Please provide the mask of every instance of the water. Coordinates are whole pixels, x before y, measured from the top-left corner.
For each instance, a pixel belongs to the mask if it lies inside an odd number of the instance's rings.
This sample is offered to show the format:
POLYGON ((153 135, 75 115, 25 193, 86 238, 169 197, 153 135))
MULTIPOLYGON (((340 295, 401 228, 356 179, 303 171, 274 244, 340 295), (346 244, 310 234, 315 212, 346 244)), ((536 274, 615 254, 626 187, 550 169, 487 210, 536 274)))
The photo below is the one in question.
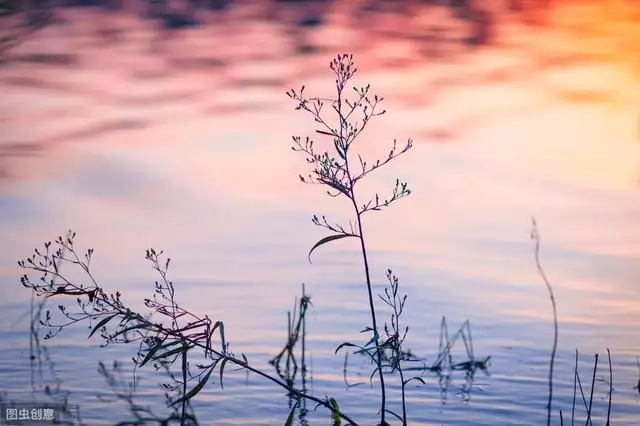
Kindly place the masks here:
MULTIPOLYGON (((465 377, 456 377, 443 404, 436 379, 409 392, 410 424, 531 425, 544 423, 552 324, 548 294, 536 270, 529 234, 533 215, 540 226, 542 264, 556 291, 560 329, 554 411, 571 411, 574 350, 579 349, 582 381, 589 390, 594 353, 601 355, 594 401, 599 425, 606 414, 607 347, 613 356, 613 425, 638 425, 637 367, 639 315, 640 192, 640 146, 637 142, 637 15, 624 1, 605 7, 578 1, 557 6, 545 25, 523 25, 516 16, 497 14, 492 40, 478 48, 461 41, 468 30, 446 9, 415 5, 404 17, 399 11, 351 13, 356 6, 331 5, 321 26, 302 28, 289 24, 318 11, 302 6, 240 3, 223 12, 198 12, 210 24, 161 34, 154 21, 138 19, 129 11, 72 8, 61 10, 68 24, 43 28, 11 51, 12 59, 0 68, 0 212, 2 304, 0 343, 0 374, 6 399, 47 401, 41 385, 58 383, 88 424, 114 424, 130 416, 125 402, 102 403, 96 396, 114 396, 96 370, 99 361, 122 360, 126 383, 134 347, 98 348, 99 340, 86 340, 86 328, 69 329, 47 344, 52 365, 44 361, 42 378, 31 380, 28 329, 29 292, 19 285, 16 261, 30 254, 33 248, 73 227, 83 248, 94 247, 93 273, 106 289, 122 291, 135 308, 151 293, 155 274, 143 259, 146 248, 163 249, 174 260, 171 270, 180 302, 195 312, 224 320, 232 348, 269 372, 267 361, 279 351, 286 338, 286 315, 304 282, 313 302, 307 323, 312 394, 335 396, 346 411, 365 424, 374 424, 378 394, 366 385, 344 390, 343 358, 332 353, 340 341, 363 339, 358 332, 368 324, 366 293, 356 245, 345 240, 319 249, 309 265, 305 253, 324 233, 309 222, 317 212, 340 221, 347 207, 300 183, 297 176, 306 171, 301 157, 289 149, 291 135, 311 135, 312 118, 294 110, 284 91, 305 84, 309 92, 331 95, 333 81, 327 65, 337 51, 355 53, 361 85, 369 82, 385 100, 387 114, 373 121, 360 149, 367 157, 386 152, 391 140, 413 138, 414 150, 372 176, 368 185, 385 193, 397 176, 408 181, 414 193, 385 212, 371 215, 366 223, 375 286, 382 288, 386 268, 392 266, 409 298, 405 317, 411 350, 431 360, 436 356, 440 318, 446 316, 452 330, 470 319, 476 356, 492 356, 488 377, 479 371, 469 393, 460 392, 465 377), (425 34, 439 27, 449 40, 429 40, 425 34)), ((222 392, 216 381, 198 396, 194 409, 203 425, 282 424, 289 410, 284 392, 254 376, 230 372, 222 392)), ((163 397, 153 370, 143 370, 135 401, 163 412, 163 397)), ((353 357, 349 381, 367 380, 368 366, 353 357)), ((307 416, 311 424, 325 424, 329 416, 320 410, 307 416)))

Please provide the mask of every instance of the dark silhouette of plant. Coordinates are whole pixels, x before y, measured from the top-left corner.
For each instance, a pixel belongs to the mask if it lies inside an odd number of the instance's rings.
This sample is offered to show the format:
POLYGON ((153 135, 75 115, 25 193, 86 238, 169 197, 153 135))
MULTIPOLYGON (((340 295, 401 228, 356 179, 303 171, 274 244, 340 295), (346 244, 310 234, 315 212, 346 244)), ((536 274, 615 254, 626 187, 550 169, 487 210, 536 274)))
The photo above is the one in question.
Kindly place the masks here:
POLYGON ((553 289, 541 265, 539 256, 540 248, 540 238, 537 225, 535 218, 532 218, 532 223, 531 238, 535 245, 534 255, 537 269, 539 274, 543 280, 548 291, 553 311, 554 335, 552 348, 549 365, 548 386, 547 419, 547 426, 550 426, 551 422, 552 403, 553 395, 553 377, 556 353, 558 342, 558 323, 556 303, 553 289))
MULTIPOLYGON (((425 359, 417 356, 409 349, 404 348, 405 339, 410 328, 400 326, 400 319, 403 313, 407 295, 399 295, 399 280, 390 269, 386 272, 389 284, 379 296, 380 300, 391 309, 390 320, 384 324, 384 339, 380 345, 382 357, 381 367, 386 374, 391 375, 398 373, 400 378, 401 392, 401 415, 387 408, 387 413, 399 419, 403 425, 408 425, 406 405, 406 386, 413 381, 425 384, 424 378, 429 373, 435 376, 440 386, 442 406, 446 402, 448 390, 451 386, 455 372, 463 372, 465 379, 458 393, 464 402, 470 401, 471 388, 475 379, 475 374, 479 370, 488 375, 488 369, 491 357, 476 358, 474 354, 470 323, 467 319, 453 335, 449 333, 446 318, 442 317, 438 353, 431 365, 427 365, 425 359), (463 342, 466 356, 466 361, 455 361, 452 352, 458 341, 463 342), (414 376, 405 376, 408 371, 419 372, 414 376)), ((350 342, 345 342, 336 349, 336 353, 342 348, 355 348, 354 354, 367 356, 375 363, 375 347, 358 345, 350 342)), ((362 382, 350 384, 347 379, 347 367, 349 351, 345 353, 344 380, 347 388, 363 384, 362 382)), ((375 368, 370 377, 372 379, 377 370, 375 368)))
MULTIPOLYGON (((381 362, 374 370, 371 377, 379 370, 387 374, 399 373, 401 388, 401 415, 387 408, 386 411, 400 420, 403 425, 407 425, 406 396, 406 385, 414 380, 424 384, 424 379, 418 375, 409 378, 405 378, 404 362, 421 362, 409 351, 405 351, 403 345, 409 330, 409 326, 401 327, 400 320, 408 295, 399 295, 399 280, 393 273, 389 268, 386 274, 389 284, 384 290, 384 295, 379 294, 379 299, 391 309, 389 322, 385 322, 383 327, 384 339, 380 344, 379 349, 375 348, 358 346, 348 342, 343 343, 337 348, 336 352, 343 347, 355 347, 359 349, 355 352, 368 355, 375 363, 376 359, 373 353, 378 353, 382 354, 381 362)), ((427 367, 420 368, 421 373, 426 373, 427 367)))
MULTIPOLYGON (((30 331, 30 379, 34 401, 38 401, 40 391, 54 403, 59 419, 59 424, 78 426, 87 426, 80 414, 80 407, 71 405, 70 401, 71 391, 64 389, 63 382, 58 376, 56 365, 51 356, 47 347, 40 342, 41 319, 47 299, 40 299, 36 305, 32 296, 30 312, 31 316, 30 331)), ((181 421, 181 415, 177 407, 173 407, 171 412, 168 416, 155 414, 150 408, 142 405, 135 401, 138 377, 134 376, 133 380, 127 381, 122 370, 122 363, 114 361, 110 369, 104 362, 98 362, 98 372, 105 380, 112 393, 111 397, 97 396, 100 401, 108 403, 120 401, 125 403, 134 420, 119 421, 113 426, 139 426, 148 425, 167 426, 181 421)), ((185 416, 189 426, 197 426, 198 422, 191 407, 188 403, 189 413, 185 416)), ((0 401, 10 406, 14 403, 4 394, 0 394, 0 401)), ((167 368, 166 372, 171 379, 175 377, 167 368)), ((170 396, 165 392, 166 397, 170 396)))
POLYGON ((403 312, 407 295, 400 296, 398 292, 399 288, 398 278, 393 274, 391 268, 387 272, 387 278, 389 281, 389 287, 384 289, 384 296, 379 295, 380 299, 392 309, 390 320, 390 324, 384 323, 384 332, 387 339, 380 345, 384 348, 389 348, 391 355, 388 360, 388 366, 391 370, 391 373, 398 371, 401 382, 401 392, 402 414, 401 416, 390 410, 387 411, 401 420, 403 425, 407 425, 406 401, 405 392, 406 386, 410 381, 415 380, 425 384, 424 380, 419 375, 405 380, 402 362, 414 360, 410 353, 403 351, 403 346, 409 327, 401 327, 400 322, 400 318, 403 312))
MULTIPOLYGON (((382 340, 378 346, 370 346, 373 340, 363 346, 349 342, 345 342, 339 345, 335 351, 336 353, 344 348, 356 348, 354 354, 367 355, 376 366, 370 376, 371 381, 376 373, 392 374, 399 373, 401 385, 401 404, 402 410, 401 415, 387 408, 385 412, 399 419, 403 425, 407 425, 406 398, 406 385, 415 379, 425 385, 425 380, 418 375, 405 380, 405 373, 404 362, 421 362, 408 351, 404 351, 403 344, 410 328, 400 326, 400 318, 403 312, 407 295, 399 295, 399 281, 389 268, 386 273, 389 284, 384 290, 384 295, 377 295, 391 310, 390 321, 384 323, 382 340)), ((349 385, 346 379, 346 369, 347 359, 346 353, 345 358, 345 383, 350 387, 361 383, 349 385)), ((422 374, 428 370, 426 366, 422 368, 417 368, 422 374)))
POLYGON ((349 226, 330 223, 325 216, 319 217, 314 215, 312 222, 316 225, 328 229, 332 234, 316 242, 309 253, 309 261, 312 252, 321 245, 343 238, 352 237, 359 240, 365 275, 371 319, 371 326, 365 330, 373 333, 370 343, 374 345, 377 371, 381 389, 380 425, 386 425, 386 396, 379 331, 374 300, 365 238, 363 230, 363 216, 368 212, 381 210, 397 200, 410 194, 407 184, 397 180, 389 198, 381 199, 377 193, 373 198, 363 201, 356 194, 357 183, 373 171, 385 165, 411 148, 412 144, 411 138, 402 149, 398 150, 395 141, 387 157, 369 164, 357 153, 358 162, 354 164, 353 155, 354 144, 372 118, 384 114, 385 110, 379 111, 379 104, 384 99, 370 93, 370 85, 363 87, 353 87, 356 99, 350 100, 345 92, 350 81, 357 71, 351 54, 339 54, 329 65, 336 77, 335 81, 337 94, 336 98, 305 97, 304 93, 305 85, 298 92, 291 90, 286 94, 297 103, 296 109, 311 113, 318 126, 316 133, 331 138, 333 150, 317 149, 308 137, 303 141, 300 137, 293 137, 293 150, 306 154, 306 162, 313 166, 312 173, 305 177, 300 174, 300 180, 305 183, 325 185, 330 189, 326 193, 333 197, 345 197, 352 204, 355 223, 349 220, 349 226), (325 104, 335 116, 337 123, 333 123, 323 115, 325 104))
MULTIPOLYGON (((121 343, 137 343, 137 356, 133 358, 135 370, 150 365, 169 373, 170 383, 163 384, 168 404, 174 411, 168 419, 162 419, 134 405, 126 392, 116 394, 140 415, 134 421, 168 421, 179 419, 182 426, 195 423, 195 419, 189 407, 190 401, 211 381, 215 371, 222 389, 225 369, 229 364, 268 380, 287 390, 291 409, 284 426, 291 426, 295 413, 299 409, 301 423, 305 424, 306 402, 311 401, 329 410, 333 426, 359 424, 343 412, 335 399, 327 396, 323 399, 308 394, 305 385, 305 326, 310 297, 304 292, 289 318, 287 340, 283 349, 272 361, 278 377, 253 367, 244 354, 234 354, 226 337, 224 322, 192 313, 177 302, 174 285, 167 275, 171 260, 155 249, 147 249, 145 258, 160 277, 155 283, 153 297, 143 300, 149 314, 144 315, 127 307, 120 292, 107 293, 93 276, 90 265, 94 250, 90 248, 83 254, 74 247, 75 232, 70 231, 66 236, 45 244, 27 259, 17 262, 22 269, 40 274, 40 281, 32 281, 28 274, 21 276, 21 284, 43 299, 73 297, 77 303, 75 309, 63 304, 57 306, 64 321, 56 322, 48 309, 37 323, 50 328, 44 339, 53 338, 65 328, 85 322, 89 323, 89 337, 100 336, 104 346, 121 343), (300 340, 302 344, 302 390, 294 387, 297 364, 294 351, 300 340), (281 361, 286 354, 285 371, 281 371, 281 361), (171 374, 171 369, 177 365, 180 375, 171 374)), ((469 324, 450 339, 443 319, 445 337, 441 337, 440 352, 435 365, 429 368, 403 346, 409 328, 400 324, 407 296, 400 294, 398 278, 387 270, 388 287, 378 297, 391 311, 389 319, 380 329, 375 306, 362 218, 368 212, 377 211, 410 194, 407 184, 398 180, 387 199, 376 195, 364 201, 355 195, 357 183, 369 174, 410 149, 411 139, 398 151, 395 141, 387 156, 368 165, 354 150, 354 144, 372 118, 384 114, 377 108, 382 99, 369 93, 369 87, 355 88, 356 96, 353 101, 344 94, 347 84, 356 72, 352 55, 340 55, 329 64, 336 77, 337 99, 306 98, 293 90, 287 94, 298 103, 297 108, 311 112, 320 127, 315 132, 332 138, 334 151, 316 151, 312 141, 294 137, 294 150, 305 153, 314 170, 308 177, 299 177, 303 182, 326 185, 330 196, 347 198, 353 208, 354 219, 347 227, 313 216, 313 223, 330 231, 330 235, 317 242, 309 252, 309 259, 315 249, 331 241, 351 237, 359 240, 372 323, 361 332, 372 334, 364 346, 344 341, 335 351, 353 346, 358 353, 369 357, 375 366, 369 380, 377 375, 382 390, 378 426, 388 426, 387 413, 407 425, 406 386, 413 381, 424 383, 423 373, 458 369, 473 373, 478 369, 486 370, 488 359, 477 360, 473 357, 469 324), (387 408, 385 376, 396 374, 400 376, 402 412, 398 413, 387 408), (463 363, 454 363, 450 353, 455 341, 461 336, 470 359, 463 363), (321 114, 326 103, 336 115, 337 126, 321 114), (423 367, 408 367, 409 362, 421 362, 423 367), (411 378, 405 374, 409 370, 421 372, 411 378)), ((115 387, 112 374, 102 364, 100 372, 115 387)))
MULTIPOLYGON (((547 425, 551 426, 551 420, 553 393, 553 379, 554 367, 558 343, 558 323, 556 303, 555 297, 552 286, 546 275, 540 261, 540 238, 536 220, 532 217, 532 228, 530 236, 535 245, 534 255, 537 269, 547 288, 553 311, 554 332, 554 336, 551 354, 549 363, 548 386, 547 417, 547 425)), ((573 396, 571 416, 571 425, 575 425, 576 415, 576 403, 577 391, 579 388, 582 401, 585 407, 586 413, 586 426, 592 425, 593 394, 594 394, 599 355, 595 354, 590 394, 587 401, 578 368, 578 351, 576 348, 575 358, 573 396)), ((607 347, 608 362, 609 366, 609 380, 601 379, 607 384, 608 388, 607 396, 608 404, 606 422, 606 426, 610 426, 611 409, 613 386, 613 377, 612 364, 610 351, 607 347)), ((564 424, 563 410, 559 411, 561 425, 564 424)))
POLYGON ((168 369, 178 362, 181 377, 172 377, 172 383, 165 385, 170 406, 180 406, 180 419, 183 426, 189 419, 188 402, 198 394, 210 380, 216 368, 222 389, 225 368, 229 363, 243 370, 254 373, 282 387, 298 399, 308 399, 329 410, 335 425, 343 420, 349 425, 359 425, 341 411, 335 399, 329 397, 322 399, 302 392, 290 386, 284 381, 252 366, 244 354, 239 357, 232 353, 224 332, 224 323, 220 321, 213 322, 208 316, 199 316, 190 312, 177 303, 173 284, 168 278, 169 258, 164 258, 162 251, 147 250, 146 259, 162 279, 155 282, 154 296, 145 300, 145 306, 151 310, 150 315, 144 316, 128 307, 122 299, 120 292, 109 294, 100 286, 90 271, 90 264, 94 249, 89 249, 81 256, 74 246, 75 233, 70 231, 66 237, 60 237, 54 242, 46 242, 43 249, 36 249, 33 255, 17 263, 24 269, 41 274, 39 281, 32 281, 26 273, 21 278, 22 285, 34 291, 39 296, 46 298, 76 297, 77 309, 71 309, 63 304, 57 306, 64 319, 62 323, 56 323, 48 309, 39 323, 50 329, 43 339, 51 339, 65 328, 85 321, 91 323, 89 336, 100 335, 104 342, 102 346, 118 343, 138 343, 137 355, 134 359, 136 369, 151 363, 157 369, 168 369), (88 284, 74 284, 70 274, 79 271, 83 276, 80 282, 88 280, 88 284), (63 271, 63 266, 76 267, 75 271, 63 271), (151 319, 154 313, 163 317, 159 321, 151 319), (192 362, 197 357, 200 362, 192 362))
POLYGON ((288 326, 287 341, 283 348, 270 362, 275 367, 278 372, 281 372, 281 363, 282 359, 286 354, 285 365, 285 374, 295 376, 297 372, 298 367, 295 355, 295 348, 300 340, 302 347, 302 364, 301 368, 305 368, 304 360, 305 348, 306 326, 306 314, 311 304, 311 300, 310 296, 306 294, 304 283, 302 289, 302 295, 299 301, 296 297, 293 313, 288 312, 288 326))
MULTIPOLYGON (((593 411, 593 400, 596 382, 596 378, 599 358, 599 354, 595 354, 592 374, 591 387, 588 399, 585 394, 585 390, 583 386, 579 371, 578 365, 579 353, 576 348, 575 353, 573 396, 571 411, 571 426, 574 426, 576 421, 576 414, 577 392, 579 390, 581 399, 585 409, 586 417, 583 423, 587 426, 593 426, 593 420, 592 415, 593 411)), ((604 383, 607 387, 606 397, 607 405, 607 413, 605 426, 609 426, 611 417, 611 409, 613 389, 613 371, 610 351, 607 347, 608 363, 608 380, 602 377, 597 380, 604 383)), ((563 411, 560 410, 560 422, 563 426, 564 420, 563 411)))
MULTIPOLYGON (((110 369, 104 362, 99 362, 98 367, 98 372, 105 380, 113 395, 110 397, 105 397, 99 396, 99 401, 108 403, 119 401, 124 402, 127 406, 129 411, 134 418, 131 420, 124 420, 119 422, 114 426, 139 426, 148 425, 167 426, 173 423, 179 422, 189 426, 198 426, 199 424, 189 400, 186 405, 186 412, 182 413, 180 408, 173 406, 170 415, 159 415, 153 412, 150 407, 144 406, 135 401, 135 393, 138 381, 135 375, 132 381, 128 381, 124 378, 124 374, 121 363, 114 361, 110 369)), ((172 372, 166 367, 166 372, 173 381, 177 380, 172 372)), ((164 394, 170 406, 170 397, 168 393, 164 394)))
MULTIPOLYGON (((274 366, 279 377, 283 380, 291 387, 295 387, 296 379, 299 371, 300 373, 300 391, 305 394, 308 392, 307 383, 307 379, 308 367, 306 361, 306 315, 311 304, 311 298, 306 292, 305 286, 303 282, 302 287, 302 295, 300 299, 296 298, 293 311, 287 312, 287 322, 288 328, 287 341, 283 348, 269 363, 274 366), (295 352, 299 342, 300 344, 300 366, 299 368, 295 352), (284 368, 282 365, 284 359, 284 368)), ((303 398, 301 399, 294 394, 288 393, 289 405, 292 415, 296 409, 299 411, 298 422, 299 426, 307 426, 308 424, 306 417, 309 411, 306 404, 307 400, 303 398)))

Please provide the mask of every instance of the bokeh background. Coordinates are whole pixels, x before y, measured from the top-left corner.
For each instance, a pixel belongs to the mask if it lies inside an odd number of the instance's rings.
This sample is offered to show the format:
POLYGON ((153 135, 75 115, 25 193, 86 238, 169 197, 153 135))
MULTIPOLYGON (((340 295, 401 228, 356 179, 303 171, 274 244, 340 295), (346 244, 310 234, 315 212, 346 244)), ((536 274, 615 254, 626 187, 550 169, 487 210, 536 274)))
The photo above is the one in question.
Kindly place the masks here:
MULTIPOLYGON (((385 285, 384 270, 392 266, 409 296, 406 316, 411 350, 433 360, 442 315, 455 328, 470 319, 476 355, 493 357, 489 376, 480 375, 467 390, 462 377, 443 391, 435 379, 410 392, 411 424, 538 425, 546 418, 546 377, 553 330, 547 292, 536 272, 530 233, 532 215, 540 226, 542 263, 556 291, 561 334, 554 412, 571 410, 574 352, 578 348, 586 378, 595 354, 611 350, 614 368, 613 425, 639 424, 637 357, 640 353, 640 147, 638 139, 640 8, 634 1, 497 0, 493 1, 9 1, 0 2, 0 247, 0 377, 6 400, 47 400, 43 382, 33 379, 28 336, 29 291, 19 285, 17 261, 70 228, 78 232, 78 245, 95 248, 93 272, 105 288, 122 291, 134 307, 151 294, 155 275, 143 259, 146 247, 162 248, 173 258, 172 274, 181 304, 225 322, 232 347, 266 369, 286 338, 286 314, 304 281, 313 301, 307 328, 314 395, 334 395, 345 409, 365 423, 375 421, 376 393, 367 386, 344 389, 343 358, 332 351, 343 339, 357 340, 368 321, 366 294, 356 246, 344 241, 322 248, 309 265, 305 253, 324 233, 309 222, 316 212, 341 221, 349 207, 300 182, 297 175, 307 171, 303 159, 290 149, 291 135, 313 136, 313 119, 295 110, 285 91, 305 85, 309 94, 330 95, 335 88, 328 62, 339 52, 353 53, 359 70, 356 80, 385 98, 386 114, 372 121, 358 148, 366 156, 384 155, 393 140, 414 139, 414 150, 370 178, 369 188, 385 194, 399 177, 409 182, 413 195, 366 221, 376 287, 385 285)), ((125 402, 103 403, 96 396, 112 394, 96 369, 99 361, 130 360, 135 347, 101 349, 82 326, 47 342, 51 359, 46 375, 50 387, 79 407, 87 424, 115 424, 130 415, 125 402)), ((289 411, 284 393, 259 379, 232 373, 222 392, 214 382, 194 403, 202 425, 281 424, 289 411)), ((143 371, 137 399, 162 411, 164 401, 154 371, 143 371)), ((609 378, 602 369, 596 385, 597 421, 605 414, 609 378)), ((367 364, 357 359, 350 374, 367 378, 367 364)), ((326 414, 309 413, 309 424, 326 424, 326 414)))

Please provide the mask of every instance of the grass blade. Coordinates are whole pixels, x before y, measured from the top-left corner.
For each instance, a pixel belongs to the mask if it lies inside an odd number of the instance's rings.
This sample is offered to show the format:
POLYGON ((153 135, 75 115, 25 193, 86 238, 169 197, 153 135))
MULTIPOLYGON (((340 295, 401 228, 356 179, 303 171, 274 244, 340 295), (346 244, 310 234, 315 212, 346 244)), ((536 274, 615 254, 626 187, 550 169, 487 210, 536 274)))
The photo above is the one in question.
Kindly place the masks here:
POLYGON ((115 317, 119 314, 116 313, 106 318, 103 318, 93 329, 89 335, 88 338, 91 338, 95 332, 104 326, 115 317))
POLYGON ((329 402, 332 408, 332 426, 340 426, 341 424, 341 420, 338 402, 333 398, 329 398, 329 402))
POLYGON ((607 348, 608 359, 609 365, 609 384, 608 407, 606 423, 606 426, 610 426, 611 409, 612 403, 613 382, 612 363, 611 356, 609 348, 607 348))
POLYGON ((222 361, 220 368, 220 385, 222 389, 224 389, 223 382, 223 375, 225 366, 228 361, 228 358, 224 358, 222 361))
POLYGON ((296 410, 298 406, 300 401, 298 399, 292 408, 284 424, 284 426, 292 426, 295 413, 295 409, 296 410))
POLYGON ((309 252, 308 257, 309 262, 311 263, 311 255, 314 250, 322 245, 332 241, 348 237, 356 237, 356 235, 350 234, 336 234, 338 235, 333 235, 325 237, 320 240, 313 246, 309 252))
POLYGON ((192 398, 200 392, 206 384, 209 378, 213 371, 213 368, 210 368, 209 372, 205 376, 204 378, 199 381, 200 382, 186 394, 171 404, 172 406, 188 400, 192 398))

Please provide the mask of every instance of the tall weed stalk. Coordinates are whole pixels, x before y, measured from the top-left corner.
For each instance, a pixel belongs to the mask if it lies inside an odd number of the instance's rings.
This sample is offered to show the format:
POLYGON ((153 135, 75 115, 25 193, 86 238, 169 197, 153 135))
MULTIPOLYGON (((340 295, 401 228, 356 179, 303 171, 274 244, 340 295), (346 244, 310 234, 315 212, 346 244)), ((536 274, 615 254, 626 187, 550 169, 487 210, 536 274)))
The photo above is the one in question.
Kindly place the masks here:
MULTIPOLYGON (((57 307, 66 320, 61 323, 54 322, 48 310, 41 323, 51 330, 45 338, 52 338, 64 328, 86 321, 90 323, 90 336, 101 335, 106 345, 116 343, 138 343, 138 356, 133 359, 137 368, 152 365, 157 369, 179 364, 182 373, 168 389, 179 396, 171 401, 171 406, 180 406, 184 418, 186 414, 187 402, 197 395, 211 379, 214 371, 218 371, 221 388, 225 369, 228 364, 250 371, 281 386, 299 399, 307 399, 330 410, 334 425, 343 421, 354 425, 358 424, 341 411, 336 400, 332 398, 321 399, 296 390, 280 378, 254 368, 243 354, 239 357, 232 353, 224 332, 224 323, 191 312, 176 302, 173 283, 168 277, 170 259, 163 257, 163 252, 149 249, 145 257, 161 278, 156 281, 153 298, 145 299, 145 306, 154 314, 161 316, 160 322, 126 307, 120 292, 109 294, 97 282, 90 270, 93 248, 82 254, 74 247, 75 233, 70 232, 66 237, 59 237, 54 243, 48 242, 31 256, 19 262, 19 267, 42 274, 39 281, 32 281, 26 273, 21 278, 21 283, 43 297, 76 297, 77 310, 61 304, 57 307), (79 268, 89 284, 77 284, 62 271, 62 264, 79 268), (195 363, 194 356, 201 362, 195 363)), ((352 147, 372 118, 384 114, 378 106, 383 99, 370 93, 370 86, 354 88, 355 99, 350 99, 345 92, 356 71, 352 55, 340 55, 329 64, 336 77, 336 98, 328 99, 303 97, 304 86, 299 92, 292 90, 287 94, 297 102, 297 108, 312 113, 319 126, 315 133, 332 138, 334 151, 317 152, 310 138, 294 137, 294 150, 306 153, 308 162, 315 166, 309 178, 299 177, 304 182, 326 185, 332 197, 344 196, 351 202, 355 218, 348 227, 329 223, 325 217, 314 216, 313 223, 330 231, 330 235, 316 242, 308 256, 319 246, 338 239, 353 237, 359 240, 363 263, 372 324, 364 330, 373 334, 365 347, 372 352, 381 386, 380 425, 387 425, 386 391, 383 368, 383 350, 374 300, 367 248, 363 228, 363 216, 369 212, 381 210, 411 193, 406 184, 397 180, 389 196, 383 199, 379 195, 364 201, 356 196, 356 184, 370 173, 411 149, 411 140, 401 149, 397 149, 395 141, 387 157, 369 164, 357 154, 358 163, 354 160, 352 147), (336 114, 337 125, 325 119, 322 113, 325 104, 336 114)), ((391 334, 387 333, 387 347, 391 347, 390 341, 398 341, 397 312, 391 334)), ((288 347, 295 345, 295 333, 290 330, 288 347)), ((390 299, 392 305, 399 301, 390 299)), ((406 412, 403 416, 406 425, 406 412)))
POLYGON ((362 200, 356 191, 358 183, 373 171, 384 166, 400 155, 406 153, 412 146, 411 139, 399 150, 395 141, 386 157, 370 163, 354 152, 354 145, 372 119, 385 113, 379 106, 384 99, 370 92, 370 85, 363 87, 349 86, 357 71, 351 54, 339 54, 329 65, 335 76, 336 98, 307 97, 304 93, 305 85, 298 91, 290 90, 287 95, 297 103, 296 108, 311 114, 317 126, 315 133, 329 140, 330 149, 318 148, 310 138, 293 137, 292 150, 303 153, 306 157, 306 162, 312 166, 312 172, 307 176, 300 175, 300 180, 304 183, 323 185, 328 188, 327 194, 332 197, 342 197, 347 199, 352 207, 353 217, 348 226, 328 221, 325 216, 313 216, 312 224, 327 229, 331 234, 316 242, 309 253, 309 261, 312 252, 317 248, 327 243, 345 238, 356 238, 359 243, 363 264, 371 322, 365 330, 373 334, 369 342, 375 348, 374 355, 381 391, 380 414, 380 425, 386 425, 386 390, 384 374, 382 367, 383 362, 379 328, 374 299, 368 254, 363 224, 364 215, 373 211, 379 211, 396 201, 411 194, 406 182, 397 180, 388 198, 381 198, 377 193, 373 198, 362 200), (349 97, 346 92, 353 90, 353 98, 349 97), (331 115, 333 119, 329 119, 326 115, 331 115))
POLYGON ((552 286, 543 269, 540 260, 540 237, 536 220, 532 217, 532 223, 531 238, 534 243, 534 253, 536 266, 539 274, 544 282, 549 294, 549 298, 552 306, 553 316, 554 334, 551 354, 549 363, 548 386, 547 417, 547 426, 551 426, 553 392, 553 378, 556 354, 558 343, 558 322, 556 300, 552 286))

